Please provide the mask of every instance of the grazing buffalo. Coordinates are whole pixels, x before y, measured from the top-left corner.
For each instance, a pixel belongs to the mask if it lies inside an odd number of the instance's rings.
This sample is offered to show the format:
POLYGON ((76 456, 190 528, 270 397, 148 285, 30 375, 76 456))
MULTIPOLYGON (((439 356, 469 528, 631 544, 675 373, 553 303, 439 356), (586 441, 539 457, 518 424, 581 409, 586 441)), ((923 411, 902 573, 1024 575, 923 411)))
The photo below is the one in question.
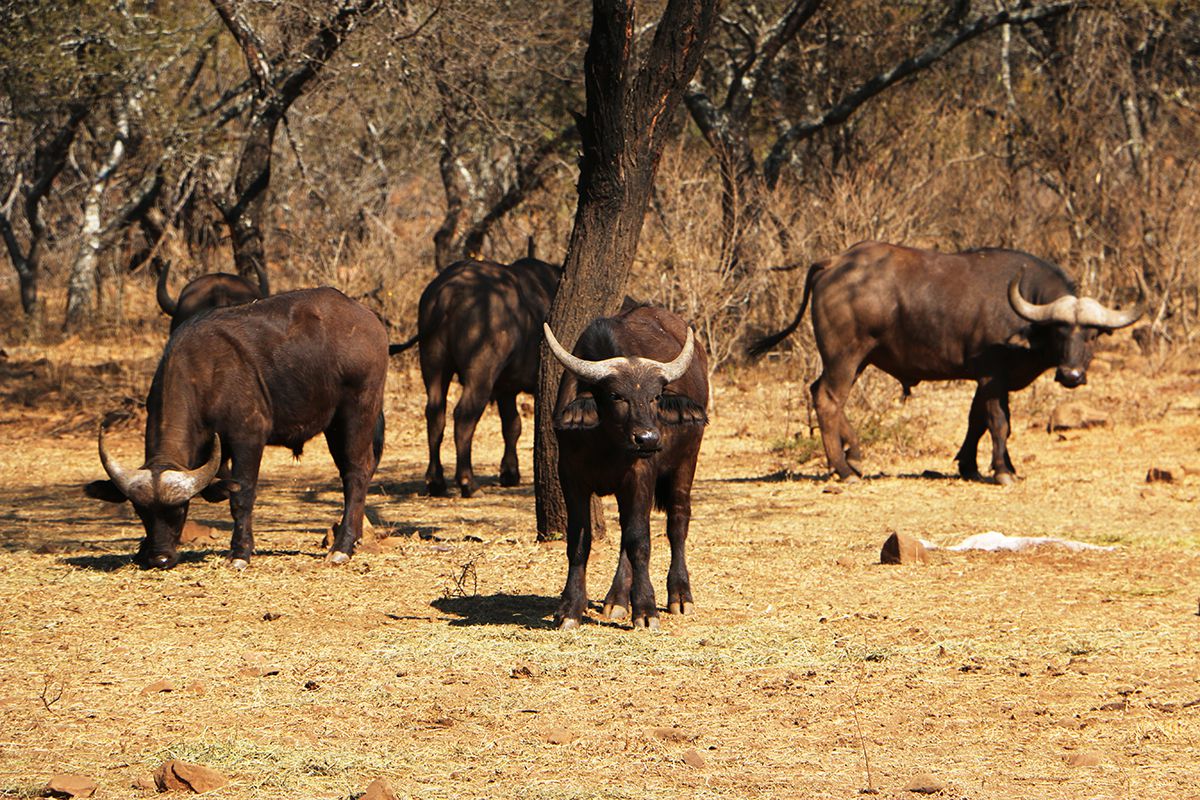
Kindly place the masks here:
POLYGON ((185 285, 175 300, 171 298, 168 285, 169 261, 162 268, 158 278, 156 295, 161 310, 172 318, 170 329, 171 334, 189 318, 209 309, 252 302, 267 297, 269 293, 269 285, 265 271, 258 274, 258 287, 242 276, 225 273, 202 274, 185 285))
POLYGON ((447 395, 451 379, 457 376, 463 390, 453 414, 456 457, 455 483, 463 497, 469 497, 479 489, 472 467, 471 448, 474 431, 486 406, 495 399, 500 416, 505 447, 500 469, 500 485, 515 486, 521 481, 516 447, 522 427, 516 401, 519 392, 534 393, 537 382, 540 325, 546 319, 562 273, 560 267, 529 256, 507 265, 489 261, 459 261, 440 272, 423 291, 419 303, 417 334, 403 344, 390 346, 389 353, 401 352, 419 341, 420 366, 427 396, 426 415, 429 456, 426 483, 431 496, 444 496, 447 491, 440 453, 445 423, 447 395))
POLYGON ((979 383, 971 406, 965 439, 956 457, 962 477, 978 480, 977 445, 986 428, 992 437, 992 470, 996 483, 1010 484, 1016 474, 1005 443, 1010 429, 1009 392, 1022 389, 1049 368, 1056 368, 1056 381, 1071 389, 1084 383, 1096 336, 1132 324, 1141 314, 1140 308, 1116 312, 1093 299, 1077 297, 1075 284, 1059 267, 1020 251, 984 249, 947 254, 873 242, 858 243, 843 254, 811 266, 807 275, 800 309, 789 327, 752 345, 750 353, 757 356, 775 346, 798 327, 811 293, 813 330, 824 370, 810 388, 829 465, 842 480, 861 475, 860 443, 844 414, 843 407, 854 381, 866 366, 873 365, 901 381, 905 393, 922 380, 972 379, 979 383))
POLYGON ((153 380, 146 404, 145 464, 136 470, 124 467, 106 450, 104 426, 100 430, 99 455, 110 480, 93 482, 84 488, 88 496, 112 502, 131 501, 146 530, 136 558, 145 567, 172 568, 178 561, 177 547, 191 498, 198 495, 213 503, 228 497, 234 522, 230 558, 234 568, 247 567, 253 550, 252 513, 264 446, 285 445, 299 457, 307 440, 323 432, 342 479, 345 505, 328 560, 340 564, 349 558, 361 533, 367 488, 378 463, 383 443, 382 408, 387 365, 387 333, 377 315, 333 288, 318 288, 284 293, 251 304, 213 310, 178 330, 169 340, 153 380), (214 479, 224 459, 231 459, 229 479, 214 479))
POLYGON ((706 356, 683 319, 664 309, 641 305, 615 317, 595 319, 581 335, 572 356, 558 342, 547 324, 545 333, 550 349, 567 370, 560 384, 553 420, 559 447, 559 476, 567 507, 568 578, 555 618, 558 628, 577 628, 587 604, 586 570, 592 539, 591 496, 616 494, 622 531, 618 569, 604 603, 604 615, 617 620, 630 613, 635 627, 658 627, 658 614, 649 572, 651 504, 666 510, 671 559, 667 580, 668 610, 672 613, 690 613, 694 604, 684 552, 690 519, 691 489, 705 424, 708 389, 706 356))

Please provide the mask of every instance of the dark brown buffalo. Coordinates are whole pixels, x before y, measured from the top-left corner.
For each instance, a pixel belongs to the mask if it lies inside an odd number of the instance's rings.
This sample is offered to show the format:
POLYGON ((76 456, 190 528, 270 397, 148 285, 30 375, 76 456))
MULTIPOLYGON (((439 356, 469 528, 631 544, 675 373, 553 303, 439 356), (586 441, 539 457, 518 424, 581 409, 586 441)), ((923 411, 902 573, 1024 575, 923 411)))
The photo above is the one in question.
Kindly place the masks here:
POLYGON ((845 417, 843 407, 855 379, 870 364, 899 379, 906 392, 922 380, 971 379, 979 383, 970 410, 966 436, 956 457, 962 477, 978 480, 977 445, 985 429, 992 435, 992 469, 996 483, 1010 484, 1016 474, 1005 443, 1010 429, 1009 392, 1023 389, 1047 369, 1056 368, 1056 381, 1071 389, 1084 383, 1097 336, 1134 323, 1141 309, 1114 311, 1089 298, 1077 297, 1075 283, 1057 266, 1020 251, 984 249, 948 254, 867 241, 809 268, 799 312, 788 327, 755 343, 749 351, 755 356, 772 348, 798 327, 811 293, 813 331, 824 369, 811 389, 829 465, 842 480, 861 475, 860 441, 845 417))
POLYGON ((323 432, 343 483, 345 506, 328 560, 337 564, 349 559, 361 534, 366 492, 382 450, 382 405, 387 366, 387 333, 377 316, 333 288, 320 288, 283 293, 252 304, 216 309, 180 328, 167 344, 148 394, 144 465, 136 470, 124 467, 107 451, 103 426, 100 433, 100 459, 110 479, 86 485, 87 495, 111 502, 131 501, 146 530, 136 559, 144 566, 171 568, 178 562, 177 546, 191 498, 198 495, 212 503, 228 497, 234 522, 230 555, 233 567, 247 567, 253 550, 252 513, 264 446, 285 445, 299 457, 307 440, 323 432), (215 478, 223 459, 231 459, 229 479, 215 478))
POLYGON ((581 336, 571 355, 558 343, 547 324, 545 332, 550 349, 567 370, 561 381, 553 418, 559 449, 559 476, 566 502, 568 575, 555 621, 563 629, 579 626, 587 605, 586 570, 592 540, 591 495, 617 495, 622 536, 618 567, 604 604, 604 615, 617 620, 630 613, 635 627, 658 627, 658 614, 649 571, 651 505, 666 509, 671 558, 667 579, 668 609, 671 613, 690 613, 694 604, 684 552, 690 519, 692 483, 705 424, 708 389, 706 355, 684 320, 663 308, 639 306, 614 317, 594 320, 581 336))
POLYGON ((185 285, 175 300, 171 298, 168 285, 169 262, 163 265, 158 278, 156 297, 162 311, 171 317, 170 332, 174 333, 177 328, 193 316, 213 308, 248 303, 269 296, 269 284, 265 272, 260 272, 258 287, 242 276, 225 273, 202 274, 185 285))
POLYGON ((518 392, 534 393, 537 383, 539 327, 546 318, 561 276, 561 267, 528 256, 509 265, 488 261, 471 260, 454 263, 438 274, 423 291, 419 303, 417 335, 388 351, 395 354, 419 342, 420 364, 427 395, 426 414, 429 457, 426 482, 430 495, 444 496, 447 489, 440 454, 450 382, 456 375, 463 389, 453 415, 456 453, 455 483, 463 497, 469 497, 479 488, 472 467, 471 447, 474 431, 485 408, 494 399, 500 415, 505 446, 500 468, 500 485, 517 485, 521 479, 516 448, 522 425, 516 402, 518 392))

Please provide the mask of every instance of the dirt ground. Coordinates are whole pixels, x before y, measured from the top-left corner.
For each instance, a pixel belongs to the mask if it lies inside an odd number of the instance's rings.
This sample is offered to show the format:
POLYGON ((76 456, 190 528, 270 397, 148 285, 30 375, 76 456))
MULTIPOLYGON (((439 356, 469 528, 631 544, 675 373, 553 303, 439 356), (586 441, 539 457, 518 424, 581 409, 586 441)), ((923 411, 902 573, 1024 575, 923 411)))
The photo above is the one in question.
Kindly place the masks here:
MULTIPOLYGON (((486 415, 475 444, 484 493, 469 500, 424 497, 423 399, 413 357, 396 358, 390 382, 387 449, 370 501, 376 532, 390 537, 338 570, 324 567, 321 537, 340 512, 340 490, 323 441, 314 441, 298 463, 283 449, 268 453, 256 515, 257 555, 243 574, 225 567, 229 508, 196 502, 191 517, 216 529, 221 542, 189 545, 176 570, 145 572, 129 563, 142 529, 130 511, 84 498, 79 486, 101 476, 94 427, 101 413, 143 397, 161 340, 158 329, 120 343, 71 342, 51 348, 9 346, 0 377, 0 797, 35 796, 54 772, 75 772, 99 781, 98 798, 138 798, 154 792, 132 787, 170 756, 218 768, 234 781, 213 798, 349 798, 382 776, 403 796, 422 798, 792 798, 917 797, 905 789, 918 773, 931 773, 951 798, 1200 798, 1200 505, 1200 374, 1187 358, 1146 359, 1120 337, 1099 357, 1088 386, 1069 394, 1046 378, 1014 399, 1011 447, 1022 480, 1007 489, 951 477, 972 387, 923 384, 903 406, 896 385, 877 381, 860 392, 850 420, 874 431, 865 460, 870 479, 849 487, 825 481, 823 460, 792 440, 807 435, 806 374, 790 359, 716 375, 713 417, 701 455, 689 552, 697 614, 662 618, 661 632, 634 631, 599 618, 568 634, 549 627, 566 568, 563 544, 535 542, 527 401, 522 486, 506 490, 495 483, 501 444, 494 409, 486 415), (880 566, 879 547, 893 529, 945 546, 984 531, 1064 537, 1116 549, 1075 553, 1053 548, 998 554, 932 550, 928 566, 880 566), (1050 410, 1070 398, 1108 414, 1107 426, 1046 433, 1050 410), (1146 482, 1152 466, 1172 472, 1172 482, 1146 482)), ((591 592, 601 599, 617 559, 611 534, 593 552, 591 592)), ((666 540, 656 513, 652 568, 660 601, 665 594, 666 540)), ((117 453, 137 461, 142 436, 136 420, 113 435, 117 453)))

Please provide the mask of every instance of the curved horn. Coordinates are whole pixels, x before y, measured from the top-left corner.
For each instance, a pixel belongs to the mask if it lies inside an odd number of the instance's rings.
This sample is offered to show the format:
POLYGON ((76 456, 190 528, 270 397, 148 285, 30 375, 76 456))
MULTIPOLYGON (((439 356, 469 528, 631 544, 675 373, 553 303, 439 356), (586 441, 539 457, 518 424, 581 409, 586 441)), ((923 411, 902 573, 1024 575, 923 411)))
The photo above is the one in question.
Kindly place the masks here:
POLYGON ((564 367, 582 379, 590 383, 598 383, 615 372, 617 364, 628 361, 620 357, 607 359, 600 361, 590 361, 576 357, 565 350, 555 337, 547 322, 543 326, 548 345, 556 358, 564 367))
POLYGON ((1078 324, 1099 327, 1109 329, 1118 329, 1131 325, 1141 317, 1145 310, 1144 301, 1140 301, 1132 308, 1121 311, 1108 308, 1092 298, 1081 298, 1077 314, 1078 324))
POLYGON ((105 443, 105 435, 107 428, 106 424, 101 424, 99 432, 99 455, 104 469, 118 489, 129 499, 140 505, 149 505, 153 499, 153 480, 150 470, 140 469, 131 471, 123 467, 107 450, 105 443))
POLYGON ((158 303, 162 311, 169 316, 175 316, 177 305, 176 300, 172 299, 169 292, 168 281, 168 275, 171 262, 165 261, 160 271, 157 283, 156 295, 158 303))
POLYGON ((694 335, 692 329, 688 327, 685 342, 681 351, 672 361, 664 363, 657 362, 667 383, 670 383, 682 377, 690 366, 694 353, 694 335))
POLYGON ((264 299, 270 295, 268 274, 265 265, 258 264, 254 267, 257 274, 259 292, 264 299))
POLYGON ((1020 275, 1009 284, 1008 298, 1013 310, 1021 317, 1034 323, 1054 321, 1070 324, 1074 324, 1076 320, 1076 307, 1079 299, 1072 295, 1061 297, 1048 304, 1036 304, 1028 302, 1021 296, 1019 287, 1020 275))
POLYGON ((187 501, 209 485, 219 469, 222 462, 222 457, 219 437, 214 435, 211 455, 207 463, 197 468, 189 470, 166 470, 162 472, 157 498, 160 503, 166 505, 179 505, 187 501))

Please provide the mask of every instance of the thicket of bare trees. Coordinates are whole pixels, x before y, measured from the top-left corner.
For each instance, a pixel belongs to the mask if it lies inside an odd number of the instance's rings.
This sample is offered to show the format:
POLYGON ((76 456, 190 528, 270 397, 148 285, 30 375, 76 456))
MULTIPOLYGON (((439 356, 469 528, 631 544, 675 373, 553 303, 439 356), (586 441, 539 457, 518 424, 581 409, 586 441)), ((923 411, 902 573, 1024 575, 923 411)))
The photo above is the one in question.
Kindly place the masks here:
MULTIPOLYGON (((581 142, 577 115, 586 114, 584 58, 593 17, 587 4, 520 0, 483 6, 464 0, 270 0, 171 4, 145 0, 13 0, 0 13, 0 229, 8 264, 0 273, 0 303, 18 321, 8 334, 38 338, 91 326, 101 331, 154 312, 125 298, 147 298, 161 260, 174 259, 178 273, 266 270, 276 288, 330 281, 371 298, 395 321, 410 319, 417 290, 437 268, 468 253, 511 259, 532 234, 545 257, 563 258, 575 219, 581 142)), ((734 355, 745 329, 780 317, 794 281, 766 268, 816 259, 870 236, 945 248, 998 244, 1023 248, 1059 261, 1096 295, 1121 300, 1144 288, 1153 303, 1152 336, 1178 343, 1193 341, 1200 307, 1200 177, 1194 164, 1200 137, 1200 7, 1183 0, 922 0, 918 2, 772 0, 723 5, 680 106, 655 124, 669 134, 628 285, 608 288, 670 303, 696 320, 717 365, 734 355)), ((653 45, 656 18, 631 28, 632 54, 642 59, 653 45)))

